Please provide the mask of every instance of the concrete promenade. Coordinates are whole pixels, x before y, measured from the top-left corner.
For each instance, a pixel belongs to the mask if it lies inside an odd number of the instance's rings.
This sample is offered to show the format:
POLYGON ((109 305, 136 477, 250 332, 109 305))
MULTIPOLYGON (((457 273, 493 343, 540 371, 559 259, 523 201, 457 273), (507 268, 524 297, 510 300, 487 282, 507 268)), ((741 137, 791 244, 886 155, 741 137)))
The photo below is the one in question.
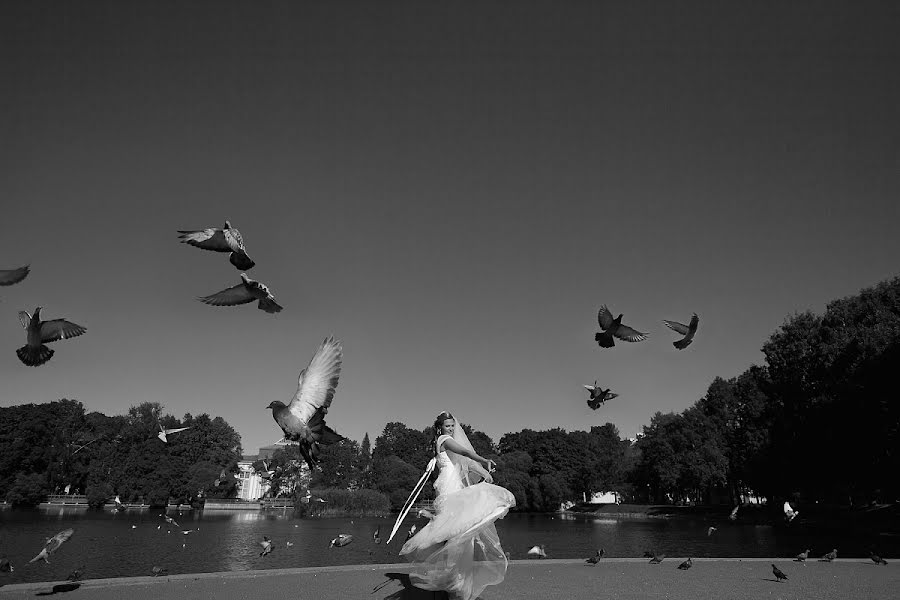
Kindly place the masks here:
MULTIPOLYGON (((895 600, 900 597, 900 562, 880 567, 865 559, 840 559, 830 563, 811 561, 805 565, 786 559, 694 559, 693 569, 681 571, 675 567, 685 558, 666 558, 662 564, 651 565, 644 559, 605 559, 594 567, 579 560, 512 560, 505 582, 488 588, 480 597, 484 600, 546 600, 550 599, 583 600, 679 599, 692 600, 804 599, 815 600, 895 600), (788 575, 789 581, 776 583, 770 566, 773 562, 788 575)), ((164 577, 142 577, 87 580, 78 585, 61 582, 17 584, 0 587, 0 600, 9 600, 53 594, 66 600, 170 600, 216 599, 313 600, 356 598, 403 600, 444 599, 446 594, 404 588, 399 580, 389 580, 385 575, 408 573, 410 565, 384 564, 176 575, 164 577), (373 594, 373 588, 385 582, 389 583, 373 594)))

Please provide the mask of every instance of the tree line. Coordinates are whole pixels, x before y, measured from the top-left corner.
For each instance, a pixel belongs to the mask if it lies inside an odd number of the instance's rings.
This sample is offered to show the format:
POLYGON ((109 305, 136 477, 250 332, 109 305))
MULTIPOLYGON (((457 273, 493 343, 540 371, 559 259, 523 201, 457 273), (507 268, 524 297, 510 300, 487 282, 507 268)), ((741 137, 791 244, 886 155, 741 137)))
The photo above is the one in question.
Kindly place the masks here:
MULTIPOLYGON (((900 277, 829 303, 821 316, 809 311, 790 315, 762 346, 765 362, 729 379, 715 377, 702 397, 681 413, 656 413, 635 440, 623 439, 613 423, 595 426, 588 431, 526 430, 505 434, 496 443, 484 433, 462 424, 477 452, 498 462, 495 481, 515 494, 518 510, 547 511, 600 491, 616 491, 625 501, 644 503, 739 503, 754 495, 770 499, 850 505, 898 499, 900 484, 894 475, 900 467, 900 404, 891 385, 893 370, 900 367, 900 277)), ((64 483, 73 483, 96 499, 116 493, 127 499, 191 498, 201 489, 207 497, 231 497, 236 493, 232 476, 219 481, 220 471, 234 472, 240 455, 240 437, 224 420, 206 415, 161 418, 165 427, 191 426, 162 445, 155 437, 160 406, 146 403, 117 418, 85 412, 79 402, 64 400, 43 405, 23 405, 0 410, 0 490, 10 502, 28 502, 64 483)), ((433 454, 431 426, 412 428, 401 422, 388 422, 372 447, 367 433, 361 443, 349 439, 323 448, 320 468, 303 481, 296 448, 286 447, 266 462, 273 493, 301 496, 312 489, 354 502, 336 490, 366 490, 364 505, 382 505, 377 492, 395 509, 403 504, 433 454)), ((422 492, 422 499, 434 498, 430 483, 422 492)))

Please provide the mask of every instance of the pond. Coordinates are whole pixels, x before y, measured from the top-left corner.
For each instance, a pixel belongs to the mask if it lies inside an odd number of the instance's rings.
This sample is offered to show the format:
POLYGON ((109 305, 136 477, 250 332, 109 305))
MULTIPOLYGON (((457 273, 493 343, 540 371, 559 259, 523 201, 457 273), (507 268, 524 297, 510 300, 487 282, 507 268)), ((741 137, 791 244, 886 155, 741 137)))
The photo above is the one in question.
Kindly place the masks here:
MULTIPOLYGON (((62 580, 76 567, 84 566, 86 579, 149 575, 153 566, 167 567, 169 574, 338 565, 406 562, 397 555, 411 523, 422 527, 427 521, 410 516, 390 545, 385 544, 395 518, 295 518, 290 510, 250 511, 168 511, 180 527, 168 526, 161 516, 162 510, 116 512, 57 507, 44 509, 0 511, 0 554, 6 554, 16 571, 0 575, 0 584, 62 580), (71 527, 75 534, 50 558, 51 564, 27 562, 40 551, 46 538, 71 527), (343 547, 329 548, 329 541, 340 533, 353 534, 353 542, 343 547), (273 551, 265 557, 258 556, 264 534, 273 540, 273 551), (371 533, 380 526, 382 544, 374 544, 371 533)), ((900 538, 850 532, 815 530, 802 526, 778 527, 686 518, 615 519, 581 515, 511 514, 496 523, 503 547, 515 559, 526 559, 529 547, 542 543, 549 558, 586 558, 602 547, 608 557, 639 557, 648 549, 676 557, 792 557, 809 546, 817 557, 837 546, 840 557, 865 557, 871 547, 886 557, 900 555, 900 538), (719 527, 711 536, 706 535, 710 524, 719 527)))

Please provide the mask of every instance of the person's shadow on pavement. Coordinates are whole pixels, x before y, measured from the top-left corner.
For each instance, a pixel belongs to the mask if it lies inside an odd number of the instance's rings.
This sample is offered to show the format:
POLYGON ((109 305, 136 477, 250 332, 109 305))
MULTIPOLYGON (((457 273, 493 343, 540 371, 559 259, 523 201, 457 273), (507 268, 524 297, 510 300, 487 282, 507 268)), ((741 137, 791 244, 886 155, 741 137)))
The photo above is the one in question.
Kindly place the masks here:
POLYGON ((393 572, 389 572, 384 575, 389 579, 374 588, 372 592, 373 594, 379 591, 391 582, 396 581, 403 587, 382 600, 449 600, 449 595, 445 592, 424 590, 416 587, 412 584, 408 573, 393 572))

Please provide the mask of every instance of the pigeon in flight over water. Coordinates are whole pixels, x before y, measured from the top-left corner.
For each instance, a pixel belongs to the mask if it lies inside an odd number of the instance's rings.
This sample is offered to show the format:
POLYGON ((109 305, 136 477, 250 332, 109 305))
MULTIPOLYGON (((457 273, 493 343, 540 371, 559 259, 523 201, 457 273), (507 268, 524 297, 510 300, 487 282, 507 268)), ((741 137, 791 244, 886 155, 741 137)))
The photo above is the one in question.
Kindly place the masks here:
POLYGON ((717 532, 717 528, 713 526, 711 526, 708 528, 707 535, 708 537, 712 535, 716 530, 717 532))
POLYGON ((298 387, 295 395, 288 405, 280 401, 273 401, 268 406, 272 411, 273 417, 284 433, 285 437, 289 440, 298 442, 299 450, 312 470, 318 459, 319 444, 329 444, 345 439, 326 425, 324 418, 332 402, 341 371, 342 361, 342 347, 340 341, 335 341, 333 337, 327 337, 317 350, 307 367, 301 371, 298 380, 298 387))
POLYGON ((272 542, 268 536, 264 536, 264 540, 260 543, 262 550, 258 556, 264 556, 268 554, 272 551, 272 542))
POLYGON ((226 220, 224 228, 209 228, 201 230, 179 230, 179 238, 181 242, 206 250, 230 253, 230 261, 238 270, 245 271, 255 266, 255 262, 247 255, 241 234, 237 229, 231 227, 230 222, 226 220))
POLYGON ((0 269, 0 286, 8 286, 16 284, 24 280, 30 271, 30 267, 26 265, 26 266, 14 269, 0 269))
POLYGON ((740 505, 736 505, 729 515, 729 520, 734 521, 737 519, 737 515, 740 507, 740 505))
POLYGON ((345 546, 353 541, 353 535, 345 534, 339 534, 338 536, 330 541, 329 547, 335 547, 333 546, 341 547, 345 546))
POLYGON ((28 366, 38 366, 48 362, 55 352, 44 344, 79 336, 86 332, 86 328, 63 319, 57 319, 43 322, 40 317, 42 306, 35 309, 33 317, 26 311, 20 311, 18 314, 20 321, 27 332, 27 341, 26 345, 16 350, 19 359, 28 366))
POLYGON ((671 329, 684 336, 681 340, 673 342, 673 346, 678 349, 683 349, 691 344, 698 328, 699 320, 698 314, 694 313, 688 326, 675 321, 663 320, 664 324, 671 329))
POLYGON ((604 389, 598 385, 596 379, 593 385, 584 385, 583 387, 589 391, 590 396, 587 402, 588 405, 591 409, 596 410, 605 402, 619 396, 618 394, 610 392, 610 388, 604 389))
POLYGON ((241 283, 216 293, 198 298, 203 303, 214 306, 233 306, 250 303, 258 300, 258 308, 270 314, 281 312, 284 308, 278 304, 266 285, 247 277, 245 273, 241 273, 241 283))
POLYGON ((610 348, 614 346, 614 337, 630 342, 636 342, 646 340, 649 334, 640 332, 628 326, 621 323, 623 314, 619 314, 614 320, 612 314, 605 304, 598 311, 598 320, 600 327, 605 330, 595 334, 595 340, 602 348, 610 348))
POLYGON ((43 549, 32 559, 28 563, 32 563, 42 558, 49 565, 49 556, 53 553, 67 540, 73 535, 74 531, 73 529, 67 529, 57 533, 53 538, 48 538, 43 549))

